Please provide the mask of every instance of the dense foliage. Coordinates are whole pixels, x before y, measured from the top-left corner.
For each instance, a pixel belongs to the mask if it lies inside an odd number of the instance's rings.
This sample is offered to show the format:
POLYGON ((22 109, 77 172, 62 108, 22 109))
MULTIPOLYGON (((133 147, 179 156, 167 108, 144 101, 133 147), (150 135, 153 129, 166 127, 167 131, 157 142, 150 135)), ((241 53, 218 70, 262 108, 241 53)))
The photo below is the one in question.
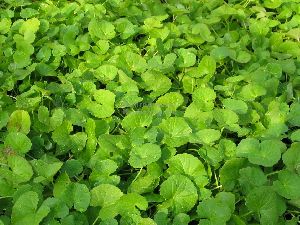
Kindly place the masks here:
POLYGON ((75 0, 0 0, 0 225, 118 225, 185 225, 189 224, 212 225, 243 225, 247 224, 278 225, 296 225, 300 214, 300 6, 299 0, 164 0, 75 0))

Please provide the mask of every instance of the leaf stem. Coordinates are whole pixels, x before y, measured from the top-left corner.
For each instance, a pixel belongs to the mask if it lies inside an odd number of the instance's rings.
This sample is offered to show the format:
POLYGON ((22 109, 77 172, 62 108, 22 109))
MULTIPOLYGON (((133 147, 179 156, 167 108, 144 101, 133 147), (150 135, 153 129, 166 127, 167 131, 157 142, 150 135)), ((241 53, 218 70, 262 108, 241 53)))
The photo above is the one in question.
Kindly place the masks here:
POLYGON ((13 197, 11 196, 0 196, 0 199, 11 198, 13 197))
POLYGON ((0 166, 10 167, 6 164, 2 163, 1 164, 0 162, 0 166))
POLYGON ((266 174, 267 177, 273 175, 274 175, 280 172, 281 171, 276 171, 266 174))
POLYGON ((140 169, 137 175, 132 182, 132 183, 135 182, 141 173, 143 168, 140 168, 140 169))
POLYGON ((300 214, 300 211, 294 210, 288 210, 289 213, 296 214, 300 214))
POLYGON ((95 225, 99 219, 99 217, 100 219, 99 214, 93 222, 92 225, 95 225))
POLYGON ((245 217, 252 214, 254 212, 250 211, 244 214, 240 215, 240 217, 245 217))

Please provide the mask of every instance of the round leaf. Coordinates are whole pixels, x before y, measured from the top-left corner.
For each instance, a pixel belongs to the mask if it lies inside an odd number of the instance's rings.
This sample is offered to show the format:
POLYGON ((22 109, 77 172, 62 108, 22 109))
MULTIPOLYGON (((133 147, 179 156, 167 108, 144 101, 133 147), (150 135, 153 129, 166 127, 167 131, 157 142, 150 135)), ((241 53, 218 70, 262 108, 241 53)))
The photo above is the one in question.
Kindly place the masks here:
POLYGON ((8 122, 7 127, 8 131, 13 132, 21 132, 25 134, 28 134, 30 130, 31 122, 30 117, 27 111, 21 110, 15 110, 11 115, 8 122))
POLYGON ((5 145, 11 148, 17 152, 21 154, 24 154, 28 152, 31 148, 32 144, 30 140, 25 134, 18 132, 12 132, 8 134, 5 139, 5 145))
POLYGON ((162 205, 162 207, 167 208, 171 208, 175 215, 179 213, 182 213, 187 212, 193 208, 197 201, 198 197, 197 190, 192 181, 185 176, 181 175, 173 175, 166 180, 166 181, 161 184, 160 189, 160 194, 165 198, 165 202, 162 205))
POLYGON ((134 167, 135 168, 141 168, 160 159, 161 155, 161 150, 159 146, 155 144, 147 143, 140 146, 135 147, 131 150, 129 160, 130 165, 134 167))
POLYGON ((300 197, 299 186, 300 188, 300 176, 297 174, 287 170, 282 170, 284 171, 279 172, 277 181, 274 181, 273 185, 277 193, 284 197, 288 199, 299 199, 300 197))
POLYGON ((94 187, 91 191, 91 206, 98 206, 105 207, 113 204, 118 201, 123 194, 121 190, 115 186, 110 184, 101 184, 101 185, 94 187))

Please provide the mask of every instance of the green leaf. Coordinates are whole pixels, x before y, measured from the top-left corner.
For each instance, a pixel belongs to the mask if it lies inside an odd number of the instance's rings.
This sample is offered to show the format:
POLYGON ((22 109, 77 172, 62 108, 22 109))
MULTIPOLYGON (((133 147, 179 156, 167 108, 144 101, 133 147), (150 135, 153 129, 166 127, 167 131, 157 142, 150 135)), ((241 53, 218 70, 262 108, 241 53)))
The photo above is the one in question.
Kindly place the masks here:
POLYGON ((209 165, 216 167, 218 167, 220 162, 224 159, 224 152, 221 151, 223 150, 221 149, 218 149, 212 146, 207 145, 203 145, 205 146, 199 148, 198 153, 202 159, 203 159, 209 163, 209 165))
POLYGON ((120 18, 114 22, 116 22, 116 29, 120 34, 121 32, 121 38, 123 39, 127 39, 135 34, 138 30, 138 26, 134 24, 129 20, 125 18, 120 18))
POLYGON ((198 188, 203 187, 208 183, 208 176, 204 166, 200 160, 192 155, 190 154, 185 153, 181 154, 178 154, 172 157, 166 161, 168 165, 167 173, 170 175, 184 175, 188 177, 197 184, 198 188))
POLYGON ((101 221, 99 225, 118 225, 118 221, 115 219, 109 219, 101 221))
POLYGON ((197 190, 192 181, 185 176, 181 175, 172 175, 165 181, 161 184, 160 189, 160 194, 165 198, 165 202, 160 206, 163 208, 170 208, 175 214, 188 212, 189 211, 193 208, 197 201, 198 197, 197 190))
POLYGON ((240 63, 246 63, 250 61, 251 60, 251 56, 250 53, 249 53, 246 51, 239 51, 235 60, 240 63))
POLYGON ((5 111, 1 111, 0 114, 0 130, 7 125, 7 124, 9 120, 9 114, 6 112, 5 111))
POLYGON ((73 153, 77 153, 83 150, 86 145, 87 137, 87 135, 83 132, 79 132, 73 135, 70 135, 70 146, 71 150, 73 153))
POLYGON ((90 198, 91 200, 90 193, 88 188, 85 184, 75 183, 73 185, 73 196, 74 207, 77 211, 81 212, 85 212, 90 204, 90 198))
POLYGON ((168 110, 174 111, 183 104, 184 100, 182 96, 182 95, 177 92, 170 92, 166 94, 157 99, 156 104, 160 106, 161 107, 166 106, 168 110))
POLYGON ((168 18, 168 17, 167 13, 166 15, 157 16, 153 16, 146 19, 145 18, 144 25, 145 23, 145 28, 148 30, 152 28, 161 28, 163 26, 162 21, 168 18))
POLYGON ((290 107, 290 112, 288 116, 288 121, 291 125, 296 126, 300 126, 300 104, 298 103, 293 103, 290 107))
POLYGON ((291 140, 294 142, 298 141, 299 143, 300 141, 300 129, 299 129, 295 131, 291 134, 291 140))
POLYGON ((51 214, 56 218, 62 218, 66 217, 69 213, 69 209, 65 203, 58 199, 51 197, 49 197, 43 202, 40 208, 42 210, 38 210, 41 211, 39 212, 44 211, 48 209, 46 208, 51 209, 51 214))
POLYGON ((44 46, 38 51, 37 55, 37 59, 41 61, 44 61, 45 62, 49 60, 51 56, 52 55, 51 50, 48 46, 44 46))
POLYGON ((19 183, 27 182, 28 181, 32 178, 33 174, 33 171, 31 166, 28 161, 24 158, 20 156, 14 155, 13 155, 8 158, 8 166, 9 164, 11 171, 12 169, 13 177, 13 181, 19 183))
POLYGON ((11 219, 13 225, 37 225, 47 216, 50 211, 50 208, 42 205, 37 211, 38 202, 39 202, 38 194, 35 192, 31 191, 27 191, 20 196, 15 203, 12 208, 12 212, 11 219))
POLYGON ((120 199, 123 194, 121 190, 117 187, 113 185, 109 184, 101 184, 98 186, 94 187, 91 191, 91 200, 90 205, 93 206, 97 206, 106 207, 110 205, 114 204, 120 199))
POLYGON ((280 64, 276 63, 268 63, 266 67, 267 71, 273 76, 279 79, 280 77, 281 79, 282 73, 282 66, 280 64))
POLYGON ((59 199, 67 204, 69 208, 72 207, 73 203, 72 192, 72 184, 67 174, 66 173, 62 173, 56 180, 53 186, 53 196, 58 199, 59 199))
POLYGON ((72 125, 69 121, 65 121, 53 131, 52 136, 53 141, 57 143, 59 145, 64 146, 68 146, 70 141, 69 138, 69 134, 73 129, 72 125))
POLYGON ((147 172, 146 172, 143 170, 141 170, 141 171, 130 185, 128 189, 129 192, 134 193, 142 194, 147 193, 153 192, 156 187, 157 187, 159 183, 159 179, 161 175, 162 171, 162 170, 161 166, 157 163, 152 163, 147 166, 147 172))
POLYGON ((180 117, 172 117, 165 120, 160 124, 160 128, 165 132, 164 141, 167 145, 174 147, 177 147, 182 145, 188 142, 187 138, 192 132, 192 130, 187 123, 184 118, 180 117))
POLYGON ((99 161, 98 160, 95 156, 95 158, 92 157, 91 162, 92 172, 90 175, 89 179, 91 182, 95 182, 97 184, 112 184, 116 185, 119 184, 120 180, 120 177, 116 175, 110 175, 113 173, 118 169, 118 164, 114 161, 110 159, 107 159, 99 161), (97 160, 95 163, 94 160, 97 160))
POLYGON ((172 83, 170 79, 166 76, 160 73, 156 73, 149 71, 147 71, 141 75, 141 77, 145 84, 145 90, 150 91, 152 91, 150 95, 150 97, 152 97, 154 98, 164 94, 171 88, 172 83))
POLYGON ((142 196, 135 193, 129 193, 120 197, 120 198, 117 203, 118 210, 119 212, 122 216, 130 214, 139 214, 139 211, 135 208, 138 208, 142 210, 146 210, 148 206, 148 203, 146 199, 142 196))
POLYGON ((22 18, 30 18, 39 14, 40 13, 36 10, 32 8, 25 8, 21 10, 20 15, 22 18))
POLYGON ((193 101, 201 110, 205 111, 209 111, 213 109, 214 105, 214 101, 216 97, 216 93, 211 88, 205 87, 200 87, 202 88, 197 88, 193 93, 192 98, 193 96, 193 101))
POLYGON ((227 98, 222 101, 223 104, 226 109, 229 109, 233 111, 238 114, 243 114, 247 113, 248 109, 248 107, 246 103, 244 101, 240 100, 233 99, 227 98))
POLYGON ((209 42, 213 42, 215 39, 211 34, 211 32, 209 28, 206 24, 202 23, 197 23, 199 24, 195 24, 192 28, 192 34, 200 35, 201 38, 205 41, 209 42))
POLYGON ((23 133, 17 132, 10 132, 6 137, 4 143, 6 147, 12 148, 12 149, 20 154, 24 154, 28 152, 31 148, 32 144, 30 139, 23 133))
POLYGON ((286 35, 289 37, 294 38, 296 40, 300 40, 300 28, 294 28, 290 30, 289 30, 286 35))
POLYGON ((5 34, 9 32, 11 25, 11 20, 7 18, 1 18, 0 23, 0 32, 1 34, 5 34))
POLYGON ((209 75, 213 75, 215 73, 216 69, 216 62, 213 57, 209 56, 204 56, 201 60, 198 66, 199 70, 199 72, 198 74, 197 72, 195 77, 201 77, 208 74, 209 75))
POLYGON ((278 162, 281 157, 281 154, 286 148, 285 144, 278 140, 265 140, 260 143, 255 139, 249 138, 241 141, 237 148, 237 156, 243 157, 247 157, 251 163, 268 167, 272 166, 278 162))
POLYGON ((129 51, 130 52, 125 52, 123 56, 126 64, 128 68, 132 71, 139 73, 143 73, 147 68, 147 64, 145 59, 140 55, 129 51))
POLYGON ((195 141, 197 143, 210 144, 220 139, 221 135, 220 131, 212 129, 203 129, 199 131, 195 134, 195 136, 193 142, 195 141))
POLYGON ((114 25, 111 22, 103 20, 100 21, 94 18, 90 21, 90 22, 88 26, 89 32, 92 37, 96 37, 103 40, 109 40, 115 37, 116 34, 114 25))
POLYGON ((267 8, 275 9, 276 8, 281 7, 279 6, 283 3, 282 0, 267 0, 264 2, 264 6, 267 8))
POLYGON ((35 178, 36 182, 51 181, 52 181, 54 175, 59 171, 63 164, 62 162, 61 162, 57 159, 53 157, 49 156, 45 154, 39 159, 35 159, 31 161, 31 164, 38 176, 35 178))
POLYGON ((30 117, 27 111, 21 110, 15 110, 10 116, 7 126, 8 131, 13 132, 20 132, 26 134, 28 134, 30 131, 31 122, 30 117))
POLYGON ((66 172, 69 176, 70 177, 78 176, 83 170, 83 168, 82 163, 78 160, 72 159, 67 161, 66 161, 62 167, 61 170, 61 172, 66 172))
POLYGON ((95 91, 94 90, 93 97, 96 101, 91 101, 91 100, 87 98, 83 100, 83 101, 79 103, 81 109, 86 110, 87 110, 94 116, 98 118, 105 118, 109 117, 114 113, 115 95, 115 94, 108 90, 100 89, 95 91))
POLYGON ((107 83, 112 80, 116 77, 118 71, 117 67, 107 64, 105 64, 96 69, 94 74, 96 78, 105 83, 107 83))
POLYGON ((211 55, 216 61, 220 61, 226 58, 227 57, 235 58, 236 52, 234 50, 227 47, 221 46, 223 47, 218 47, 214 49, 211 51, 211 55))
POLYGON ((237 147, 237 156, 242 157, 248 157, 249 154, 251 154, 251 152, 255 152, 256 151, 260 148, 260 144, 258 140, 253 138, 248 138, 241 140, 241 141, 237 147))
POLYGON ((24 35, 24 40, 30 43, 34 42, 36 36, 36 32, 38 31, 40 25, 40 21, 36 18, 32 18, 25 21, 21 26, 19 32, 24 35))
MULTIPOLYGON (((62 109, 58 108, 57 108, 52 111, 53 112, 51 118, 50 116, 49 124, 51 128, 51 129, 55 129, 60 126, 63 122, 63 120, 65 116, 64 111, 62 109)), ((74 124, 76 124, 75 122, 74 124)))
POLYGON ((255 164, 266 166, 271 166, 278 162, 281 157, 281 154, 286 148, 285 144, 278 140, 266 140, 261 142, 259 151, 255 151, 252 155, 252 153, 249 154, 249 161, 255 164))
POLYGON ((237 183, 238 181, 239 176, 240 178, 239 170, 245 166, 246 166, 246 159, 234 158, 233 159, 227 160, 220 170, 220 181, 225 191, 232 191, 237 183))
POLYGON ((177 56, 178 54, 178 59, 176 61, 177 66, 180 67, 189 67, 193 66, 196 62, 196 56, 192 51, 188 49, 180 48, 178 51, 177 56))
POLYGON ((226 139, 225 140, 224 138, 220 140, 218 145, 218 149, 220 152, 224 152, 225 157, 228 159, 232 158, 236 156, 236 145, 232 140, 226 139))
POLYGON ((129 214, 131 218, 134 217, 140 218, 140 213, 138 209, 144 210, 148 207, 148 203, 146 199, 142 196, 135 193, 130 193, 128 194, 122 195, 120 198, 115 204, 107 206, 108 207, 103 207, 100 211, 99 217, 104 220, 115 217, 115 216, 119 214, 124 217, 127 217, 129 214))
POLYGON ((161 155, 161 150, 159 146, 155 144, 149 143, 148 143, 132 148, 132 149, 130 153, 129 162, 132 167, 137 168, 141 168, 151 163, 155 162, 160 159, 161 155))
POLYGON ((300 184, 300 177, 299 175, 287 170, 283 170, 278 173, 278 180, 274 181, 273 186, 276 192, 280 195, 288 199, 296 199, 300 198, 300 194, 298 190, 298 188, 300 184))
POLYGON ((257 187, 265 185, 267 182, 268 181, 267 178, 261 169, 257 167, 247 167, 239 170, 240 176, 239 178, 239 182, 244 191, 247 193, 253 189, 255 187, 257 187))
POLYGON ((226 224, 226 222, 230 219, 233 212, 235 208, 235 198, 234 194, 226 192, 222 192, 217 194, 215 198, 209 199, 203 200, 205 201, 200 202, 197 208, 197 214, 198 214, 200 218, 204 218, 209 220, 211 225, 212 224, 226 224))
POLYGON ((252 189, 251 192, 247 195, 246 200, 246 205, 249 209, 250 210, 258 214, 259 215, 259 219, 261 224, 278 224, 278 220, 281 215, 283 214, 286 209, 285 203, 270 187, 266 186, 262 186, 252 189))
POLYGON ((40 75, 45 76, 56 76, 57 74, 54 67, 53 66, 40 62, 42 63, 40 63, 36 66, 36 70, 40 75))
POLYGON ((239 118, 237 114, 233 111, 228 109, 215 109, 213 112, 214 118, 218 123, 220 127, 222 127, 226 125, 233 125, 237 123, 238 123, 239 118))
POLYGON ((41 122, 45 124, 49 124, 49 112, 48 108, 44 106, 40 106, 38 110, 38 120, 41 122))
POLYGON ((122 127, 126 130, 130 130, 139 127, 147 127, 151 124, 153 116, 150 113, 138 111, 136 112, 132 112, 125 117, 122 121, 122 127))
POLYGON ((264 95, 266 94, 266 90, 263 86, 256 84, 249 84, 242 87, 241 90, 238 95, 244 100, 247 101, 252 101, 259 97, 264 95))
POLYGON ((32 191, 28 191, 21 195, 15 203, 12 209, 12 214, 11 218, 12 220, 12 224, 22 224, 27 225, 31 224, 28 222, 31 221, 32 225, 37 224, 34 220, 34 215, 37 209, 38 201, 39 201, 38 196, 38 194, 32 191))
POLYGON ((300 158, 298 157, 300 153, 300 143, 293 143, 291 146, 282 156, 283 161, 287 168, 292 171, 296 171, 299 175, 300 173, 300 158))
POLYGON ((173 224, 174 225, 188 225, 188 224, 190 221, 190 216, 184 213, 180 213, 178 214, 174 217, 173 224))
POLYGON ((259 36, 263 36, 267 35, 267 34, 269 31, 269 27, 265 25, 266 21, 262 20, 260 20, 250 19, 249 22, 250 22, 249 29, 250 33, 254 35, 255 37, 255 35, 259 36))

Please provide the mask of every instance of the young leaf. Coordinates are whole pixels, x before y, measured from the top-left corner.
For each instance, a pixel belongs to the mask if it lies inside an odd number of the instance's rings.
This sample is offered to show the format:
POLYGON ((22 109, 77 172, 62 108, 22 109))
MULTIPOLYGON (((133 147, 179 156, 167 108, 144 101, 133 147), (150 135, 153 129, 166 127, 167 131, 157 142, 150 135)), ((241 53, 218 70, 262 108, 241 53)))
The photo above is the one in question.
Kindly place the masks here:
POLYGON ((161 207, 164 208, 170 208, 175 214, 187 212, 192 209, 195 204, 196 204, 198 197, 197 190, 192 181, 185 176, 181 175, 171 175, 166 181, 161 184, 160 189, 160 194, 165 198, 165 202, 162 203, 161 207))
POLYGON ((155 144, 149 143, 148 143, 132 148, 132 149, 130 153, 129 162, 132 167, 137 168, 141 168, 160 159, 161 155, 161 150, 159 146, 155 144))
POLYGON ((120 198, 123 194, 121 190, 117 187, 113 185, 107 184, 101 184, 101 185, 94 187, 91 191, 91 200, 90 205, 93 206, 97 206, 106 207, 110 205, 115 204, 120 198))
POLYGON ((11 171, 12 169, 13 177, 13 181, 17 183, 21 183, 29 181, 33 175, 33 171, 31 166, 28 161, 24 158, 20 156, 14 155, 13 155, 8 158, 8 166, 9 164, 11 171))
POLYGON ((228 98, 223 100, 223 104, 225 107, 226 108, 231 110, 238 114, 243 114, 247 113, 248 107, 246 103, 244 101, 240 100, 230 99, 228 98))
POLYGON ((168 165, 167 173, 170 175, 179 175, 177 174, 185 175, 191 179, 196 183, 198 187, 203 187, 207 184, 208 180, 207 173, 201 161, 192 155, 190 154, 185 153, 181 154, 178 154, 172 157, 166 161, 168 165))
POLYGON ((31 141, 24 133, 16 132, 10 132, 6 137, 4 143, 6 147, 12 148, 12 149, 20 154, 24 154, 28 152, 31 149, 32 145, 31 141))
POLYGON ((298 157, 300 153, 300 143, 293 143, 291 146, 282 156, 283 161, 287 168, 288 169, 292 171, 296 171, 299 175, 300 173, 300 166, 299 168, 300 162, 300 158, 298 157))
POLYGON ((233 212, 235 208, 235 196, 231 193, 226 192, 222 192, 217 194, 215 198, 211 199, 207 199, 198 204, 197 211, 197 212, 200 218, 205 218, 209 220, 211 225, 212 224, 226 224, 226 222, 230 219, 233 212))
POLYGON ((280 195, 288 199, 298 199, 300 198, 300 194, 298 190, 298 188, 300 184, 300 176, 287 170, 283 170, 278 173, 278 180, 274 181, 273 186, 276 192, 280 195))
POLYGON ((15 110, 10 116, 7 126, 8 131, 13 132, 20 132, 26 134, 28 134, 30 130, 31 122, 30 117, 27 111, 21 110, 15 110))
POLYGON ((213 109, 214 105, 214 101, 216 97, 216 93, 211 88, 205 87, 200 87, 202 88, 197 88, 193 93, 192 98, 193 96, 193 101, 201 110, 205 111, 209 111, 213 109))
POLYGON ((192 132, 192 130, 184 119, 185 118, 179 117, 172 117, 165 120, 160 124, 160 128, 165 132, 165 135, 164 140, 167 145, 174 147, 178 147, 188 142, 187 138, 192 132))
POLYGON ((85 212, 90 204, 90 193, 88 188, 85 184, 75 183, 74 183, 72 188, 73 196, 72 196, 74 204, 74 208, 78 211, 81 212, 85 212))
POLYGON ((114 25, 111 22, 103 20, 101 22, 98 20, 94 18, 90 21, 90 22, 88 26, 89 32, 92 37, 96 37, 103 40, 108 40, 114 38, 116 34, 114 25))
POLYGON ((274 224, 278 223, 279 218, 284 212, 286 208, 285 202, 269 187, 267 186, 262 186, 254 189, 247 195, 246 200, 246 205, 249 209, 250 210, 256 213, 258 213, 261 224, 274 224))

